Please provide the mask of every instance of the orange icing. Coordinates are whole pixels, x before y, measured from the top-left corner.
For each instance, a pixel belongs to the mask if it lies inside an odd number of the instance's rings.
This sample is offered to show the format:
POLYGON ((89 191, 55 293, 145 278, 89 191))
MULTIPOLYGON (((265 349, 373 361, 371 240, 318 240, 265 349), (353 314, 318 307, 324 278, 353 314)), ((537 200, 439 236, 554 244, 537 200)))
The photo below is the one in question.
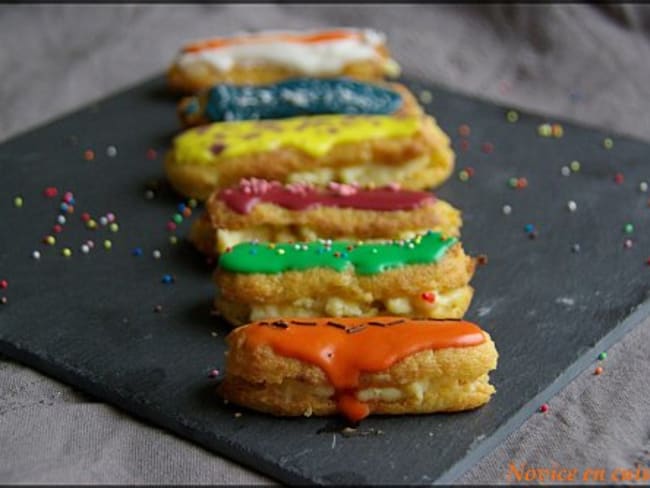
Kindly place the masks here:
POLYGON ((247 344, 253 348, 269 345, 278 356, 290 357, 320 367, 325 373, 336 391, 335 397, 339 411, 354 422, 368 416, 369 406, 356 398, 361 373, 375 373, 387 370, 397 362, 412 354, 425 350, 477 346, 485 341, 485 336, 477 325, 465 321, 425 319, 421 320, 403 319, 393 317, 376 317, 372 318, 298 318, 255 322, 239 330, 246 335, 247 344), (352 333, 346 331, 352 329, 357 331, 352 333))
POLYGON ((361 34, 357 32, 342 30, 332 30, 301 34, 282 33, 274 34, 267 34, 248 36, 242 36, 227 38, 215 38, 194 42, 183 47, 183 52, 197 52, 208 49, 216 49, 232 45, 240 44, 273 42, 275 41, 307 44, 347 39, 361 39, 361 34))

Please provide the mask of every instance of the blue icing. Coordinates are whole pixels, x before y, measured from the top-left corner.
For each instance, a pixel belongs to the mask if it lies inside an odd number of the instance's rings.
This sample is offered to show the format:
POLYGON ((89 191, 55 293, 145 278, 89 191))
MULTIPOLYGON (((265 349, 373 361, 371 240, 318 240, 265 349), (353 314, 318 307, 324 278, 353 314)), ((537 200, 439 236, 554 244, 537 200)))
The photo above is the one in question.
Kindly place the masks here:
POLYGON ((395 112, 403 105, 400 94, 392 90, 376 85, 343 78, 324 79, 298 78, 270 85, 260 86, 240 86, 223 84, 212 87, 208 92, 205 112, 208 119, 212 121, 265 119, 275 119, 306 115, 335 114, 364 114, 387 115, 395 112))

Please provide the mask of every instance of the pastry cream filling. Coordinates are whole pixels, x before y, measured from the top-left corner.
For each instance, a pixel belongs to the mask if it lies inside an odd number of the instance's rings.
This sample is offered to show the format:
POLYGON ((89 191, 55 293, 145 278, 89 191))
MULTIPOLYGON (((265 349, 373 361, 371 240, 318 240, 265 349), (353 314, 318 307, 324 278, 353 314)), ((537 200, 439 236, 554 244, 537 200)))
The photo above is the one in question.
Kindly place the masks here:
POLYGON ((420 316, 434 318, 460 318, 469 304, 473 291, 471 286, 467 285, 455 289, 442 292, 434 291, 435 301, 430 303, 422 299, 420 295, 406 298, 397 297, 383 301, 373 301, 372 297, 368 295, 368 301, 355 302, 341 297, 331 297, 323 299, 302 298, 292 303, 286 304, 250 304, 250 321, 262 320, 271 317, 308 317, 321 316, 342 317, 347 316, 351 317, 379 315, 387 311, 396 315, 407 315, 414 313, 420 316))
MULTIPOLYGON (((425 378, 402 384, 378 385, 363 387, 356 392, 356 398, 363 402, 396 402, 402 400, 415 400, 420 403, 424 401, 425 397, 430 397, 435 395, 443 396, 460 391, 467 393, 472 393, 481 385, 486 384, 489 380, 489 376, 485 374, 467 382, 462 382, 455 378, 425 378)), ((293 378, 282 380, 280 387, 285 402, 293 402, 309 396, 325 399, 333 397, 336 389, 329 385, 315 385, 293 378)))
POLYGON ((374 163, 336 168, 317 168, 302 172, 290 173, 287 178, 287 183, 310 183, 319 186, 324 186, 333 181, 349 184, 357 183, 362 186, 372 184, 379 186, 387 185, 397 181, 405 181, 411 175, 426 169, 431 163, 430 155, 425 155, 399 165, 389 165, 374 163))

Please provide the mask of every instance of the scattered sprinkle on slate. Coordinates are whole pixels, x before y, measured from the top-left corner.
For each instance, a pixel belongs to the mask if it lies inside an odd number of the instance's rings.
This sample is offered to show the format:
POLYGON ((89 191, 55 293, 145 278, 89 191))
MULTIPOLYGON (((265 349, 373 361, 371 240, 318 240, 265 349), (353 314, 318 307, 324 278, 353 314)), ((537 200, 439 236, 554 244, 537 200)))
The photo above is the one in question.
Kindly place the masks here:
POLYGON ((542 413, 546 413, 549 409, 549 408, 548 404, 544 403, 539 408, 539 412, 542 413))
POLYGON ((214 378, 218 377, 220 373, 218 369, 213 369, 208 373, 208 377, 210 378, 214 378))
POLYGON ((33 259, 38 260, 41 258, 41 254, 38 250, 34 250, 31 255, 33 259))
POLYGON ((173 276, 169 274, 164 274, 161 280, 161 282, 164 284, 171 284, 175 281, 174 280, 173 276))
POLYGON ((0 305, 4 305, 8 303, 8 298, 6 296, 2 296, 1 298, 0 296, 0 305))
POLYGON ((571 246, 571 251, 574 253, 579 253, 581 249, 580 244, 576 243, 571 246))
POLYGON ((160 259, 161 257, 161 252, 157 249, 152 252, 152 257, 155 259, 160 259))
POLYGON ((136 257, 142 256, 143 252, 142 248, 138 247, 137 247, 132 250, 132 255, 136 257))
POLYGON ((594 375, 601 375, 603 372, 604 371, 602 367, 601 366, 597 366, 594 371, 594 375))
POLYGON ((598 359, 601 360, 605 360, 607 357, 607 352, 602 352, 598 355, 598 359))
POLYGON ((106 153, 108 157, 115 157, 117 154, 117 148, 113 145, 111 145, 106 148, 106 153))
POLYGON ((159 304, 155 306, 154 306, 153 310, 155 313, 159 313, 162 312, 163 306, 159 304))
POLYGON ((577 205, 575 201, 571 200, 567 202, 567 207, 569 211, 573 213, 574 212, 577 210, 577 205))
POLYGON ((506 204, 502 208, 502 213, 505 215, 510 215, 512 212, 512 208, 511 206, 506 204))
POLYGON ((644 181, 642 181, 639 185, 639 190, 644 193, 648 191, 648 183, 644 181))
POLYGON ((562 176, 569 176, 571 173, 571 171, 569 167, 568 166, 564 166, 561 168, 561 172, 562 176))
POLYGON ((19 208, 23 207, 24 202, 23 197, 19 196, 15 196, 13 200, 14 207, 19 208))
POLYGON ((88 149, 84 151, 84 159, 87 161, 91 161, 95 159, 95 154, 93 150, 92 149, 88 149))

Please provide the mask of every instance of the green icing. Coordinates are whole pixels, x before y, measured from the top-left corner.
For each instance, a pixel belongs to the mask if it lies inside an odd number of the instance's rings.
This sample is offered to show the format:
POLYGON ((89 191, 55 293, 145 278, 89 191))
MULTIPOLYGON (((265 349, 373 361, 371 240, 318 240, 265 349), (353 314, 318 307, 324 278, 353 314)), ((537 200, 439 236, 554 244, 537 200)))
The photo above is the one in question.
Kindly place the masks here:
POLYGON ((376 274, 394 268, 410 265, 435 263, 457 242, 457 238, 443 238, 439 232, 430 232, 413 240, 397 241, 382 243, 366 243, 358 244, 342 241, 315 241, 307 243, 283 243, 275 244, 247 242, 238 244, 220 257, 219 266, 226 271, 249 274, 253 273, 272 274, 295 270, 302 270, 319 267, 323 267, 341 271, 353 266, 357 274, 364 275, 376 274))

